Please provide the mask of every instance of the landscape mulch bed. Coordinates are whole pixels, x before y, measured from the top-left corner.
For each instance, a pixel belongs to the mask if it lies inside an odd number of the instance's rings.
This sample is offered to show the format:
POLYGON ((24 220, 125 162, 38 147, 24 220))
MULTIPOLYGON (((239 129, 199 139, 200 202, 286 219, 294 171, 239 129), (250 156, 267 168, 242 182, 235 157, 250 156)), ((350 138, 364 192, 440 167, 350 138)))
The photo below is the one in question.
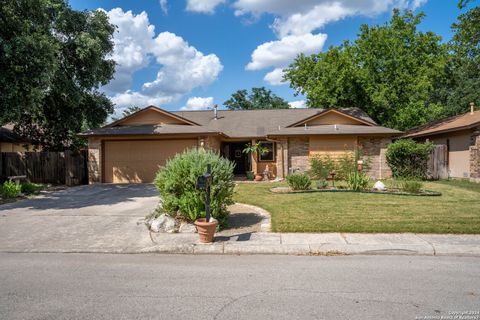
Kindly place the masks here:
POLYGON ((418 193, 410 193, 403 191, 399 189, 388 189, 385 191, 375 190, 375 189, 360 191, 356 191, 349 189, 330 188, 322 189, 295 190, 293 190, 289 187, 275 187, 270 189, 270 192, 278 194, 287 194, 304 193, 327 192, 335 193, 336 192, 350 192, 363 193, 378 194, 391 195, 414 196, 439 196, 443 195, 439 192, 428 190, 422 190, 418 193))

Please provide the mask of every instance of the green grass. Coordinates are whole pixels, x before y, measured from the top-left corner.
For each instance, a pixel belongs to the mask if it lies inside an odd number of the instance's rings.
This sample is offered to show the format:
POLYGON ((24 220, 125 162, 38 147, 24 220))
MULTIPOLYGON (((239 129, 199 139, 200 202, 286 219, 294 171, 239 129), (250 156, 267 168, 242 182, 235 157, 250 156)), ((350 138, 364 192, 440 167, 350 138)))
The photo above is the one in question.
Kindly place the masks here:
POLYGON ((421 233, 441 233, 480 234, 480 184, 476 184, 465 181, 442 181, 438 182, 425 182, 424 189, 441 192, 443 196, 429 197, 423 197, 358 193, 311 193, 289 194, 274 194, 268 191, 271 187, 287 185, 282 183, 239 184, 236 188, 235 201, 259 206, 269 211, 272 215, 272 230, 276 232, 352 232, 375 233, 381 232, 392 233, 408 232, 421 233))

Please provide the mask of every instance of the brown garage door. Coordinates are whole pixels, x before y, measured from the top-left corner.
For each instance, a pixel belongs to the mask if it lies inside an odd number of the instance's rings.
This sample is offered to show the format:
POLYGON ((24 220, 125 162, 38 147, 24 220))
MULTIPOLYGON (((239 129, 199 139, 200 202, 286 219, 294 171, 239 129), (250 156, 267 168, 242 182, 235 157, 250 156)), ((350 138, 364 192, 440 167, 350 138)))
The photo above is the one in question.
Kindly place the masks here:
POLYGON ((104 168, 105 172, 104 177, 104 182, 111 183, 148 183, 153 181, 156 173, 161 166, 165 165, 166 161, 186 149, 195 147, 198 140, 190 139, 188 140, 143 140, 121 141, 106 141, 104 145, 104 168))

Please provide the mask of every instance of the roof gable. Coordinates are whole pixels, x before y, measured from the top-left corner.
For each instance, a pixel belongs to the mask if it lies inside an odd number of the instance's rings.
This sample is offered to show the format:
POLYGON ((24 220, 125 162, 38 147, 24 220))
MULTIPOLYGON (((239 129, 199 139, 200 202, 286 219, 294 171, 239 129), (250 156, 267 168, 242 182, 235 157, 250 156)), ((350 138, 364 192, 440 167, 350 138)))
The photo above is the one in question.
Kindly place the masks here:
POLYGON ((450 117, 443 119, 438 120, 413 128, 408 131, 404 137, 418 137, 431 135, 438 134, 446 132, 456 131, 468 129, 480 126, 480 111, 475 111, 463 114, 450 117))
POLYGON ((146 125, 164 124, 187 125, 199 125, 192 121, 154 106, 149 106, 112 123, 105 127, 125 126, 146 125))
POLYGON ((360 125, 375 126, 375 124, 371 122, 365 120, 337 109, 331 109, 327 109, 312 116, 306 118, 302 120, 289 125, 286 127, 295 127, 305 125, 313 126, 318 125, 332 125, 336 124, 349 125, 360 125))

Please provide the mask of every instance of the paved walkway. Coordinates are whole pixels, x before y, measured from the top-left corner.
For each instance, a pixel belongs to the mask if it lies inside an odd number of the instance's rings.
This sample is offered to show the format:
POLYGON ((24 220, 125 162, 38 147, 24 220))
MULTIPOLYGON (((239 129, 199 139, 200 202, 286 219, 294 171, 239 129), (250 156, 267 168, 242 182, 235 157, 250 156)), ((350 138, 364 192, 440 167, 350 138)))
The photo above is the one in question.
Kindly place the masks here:
POLYGON ((68 252, 141 253, 156 252, 160 253, 221 254, 284 254, 307 255, 362 254, 455 255, 480 256, 480 235, 356 234, 340 233, 306 234, 268 233, 269 227, 268 212, 256 207, 238 204, 232 207, 237 219, 237 227, 218 234, 214 244, 206 245, 198 244, 198 234, 150 234, 143 223, 143 218, 155 208, 158 202, 158 193, 152 185, 105 185, 83 186, 46 194, 34 199, 24 200, 0 206, 0 252, 68 252))

